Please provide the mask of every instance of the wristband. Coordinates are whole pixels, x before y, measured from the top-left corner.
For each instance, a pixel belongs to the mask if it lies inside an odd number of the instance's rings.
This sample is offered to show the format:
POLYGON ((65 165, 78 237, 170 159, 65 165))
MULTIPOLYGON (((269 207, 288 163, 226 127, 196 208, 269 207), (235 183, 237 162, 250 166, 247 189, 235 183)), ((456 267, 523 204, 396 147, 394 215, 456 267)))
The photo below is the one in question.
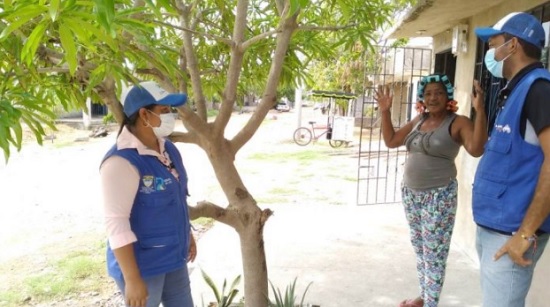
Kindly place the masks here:
POLYGON ((528 241, 529 242, 533 244, 533 252, 536 252, 537 246, 537 238, 536 234, 534 234, 531 236, 526 236, 526 235, 522 233, 521 236, 521 238, 528 241))

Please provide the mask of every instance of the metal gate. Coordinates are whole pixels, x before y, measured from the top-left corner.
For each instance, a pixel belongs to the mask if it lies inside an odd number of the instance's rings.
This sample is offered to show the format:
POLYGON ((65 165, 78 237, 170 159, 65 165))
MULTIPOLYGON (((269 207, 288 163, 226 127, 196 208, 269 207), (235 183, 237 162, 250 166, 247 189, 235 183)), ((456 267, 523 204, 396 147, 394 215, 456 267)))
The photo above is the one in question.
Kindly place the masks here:
POLYGON ((357 192, 357 205, 363 205, 393 203, 401 201, 401 183, 406 152, 404 146, 392 149, 385 147, 380 128, 380 116, 377 105, 374 99, 374 91, 380 86, 389 86, 393 95, 391 115, 393 125, 396 130, 404 125, 417 114, 414 106, 416 102, 416 89, 420 77, 429 74, 432 70, 432 53, 431 49, 389 47, 376 47, 373 51, 364 53, 364 62, 365 66, 363 95, 357 98, 356 112, 362 112, 355 116, 361 118, 359 149, 358 155, 357 192))

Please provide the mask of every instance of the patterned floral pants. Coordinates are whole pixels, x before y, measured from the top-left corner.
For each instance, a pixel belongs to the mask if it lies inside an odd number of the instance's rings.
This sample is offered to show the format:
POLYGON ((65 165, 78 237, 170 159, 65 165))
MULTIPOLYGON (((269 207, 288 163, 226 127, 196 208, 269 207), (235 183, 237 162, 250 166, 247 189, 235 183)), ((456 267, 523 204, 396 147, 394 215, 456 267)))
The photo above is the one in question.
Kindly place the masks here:
POLYGON ((406 216, 410 229, 411 242, 416 253, 417 267, 417 272, 420 284, 421 297, 424 301, 424 307, 437 307, 444 280, 446 264, 450 246, 457 205, 457 182, 454 178, 447 186, 425 190, 415 190, 402 186, 403 202, 406 216))

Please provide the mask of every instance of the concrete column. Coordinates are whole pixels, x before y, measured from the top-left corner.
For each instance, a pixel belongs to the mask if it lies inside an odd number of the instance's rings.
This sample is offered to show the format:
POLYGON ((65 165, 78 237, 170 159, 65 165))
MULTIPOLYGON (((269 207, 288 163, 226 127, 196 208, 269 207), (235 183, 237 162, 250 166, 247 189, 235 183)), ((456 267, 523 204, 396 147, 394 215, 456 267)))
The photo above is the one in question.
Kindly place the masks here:
POLYGON ((295 91, 295 97, 294 102, 295 100, 294 106, 295 104, 295 110, 297 118, 297 128, 301 127, 302 111, 302 89, 300 88, 296 88, 295 91))
POLYGON ((91 99, 88 97, 86 101, 86 109, 82 111, 82 116, 84 129, 89 130, 91 126, 92 116, 92 106, 91 99))

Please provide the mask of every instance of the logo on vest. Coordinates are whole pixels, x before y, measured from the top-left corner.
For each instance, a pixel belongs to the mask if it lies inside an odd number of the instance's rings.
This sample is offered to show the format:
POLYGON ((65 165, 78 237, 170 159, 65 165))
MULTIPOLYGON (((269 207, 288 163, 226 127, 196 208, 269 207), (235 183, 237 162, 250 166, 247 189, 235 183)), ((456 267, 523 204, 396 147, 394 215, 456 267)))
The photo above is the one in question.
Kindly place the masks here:
POLYGON ((150 176, 146 175, 147 176, 143 176, 142 181, 144 186, 148 188, 150 188, 152 185, 154 180, 154 176, 150 176))
POLYGON ((166 187, 164 179, 160 177, 156 177, 155 180, 155 186, 157 191, 161 191, 166 190, 166 187))
POLYGON ((507 124, 503 126, 504 125, 501 125, 495 124, 495 128, 497 132, 507 133, 509 134, 511 133, 511 129, 509 125, 507 124))
POLYGON ((147 175, 142 177, 142 181, 143 185, 140 190, 141 193, 145 193, 148 194, 152 193, 156 191, 162 191, 166 190, 167 186, 173 182, 170 178, 155 177, 151 175, 147 175))

